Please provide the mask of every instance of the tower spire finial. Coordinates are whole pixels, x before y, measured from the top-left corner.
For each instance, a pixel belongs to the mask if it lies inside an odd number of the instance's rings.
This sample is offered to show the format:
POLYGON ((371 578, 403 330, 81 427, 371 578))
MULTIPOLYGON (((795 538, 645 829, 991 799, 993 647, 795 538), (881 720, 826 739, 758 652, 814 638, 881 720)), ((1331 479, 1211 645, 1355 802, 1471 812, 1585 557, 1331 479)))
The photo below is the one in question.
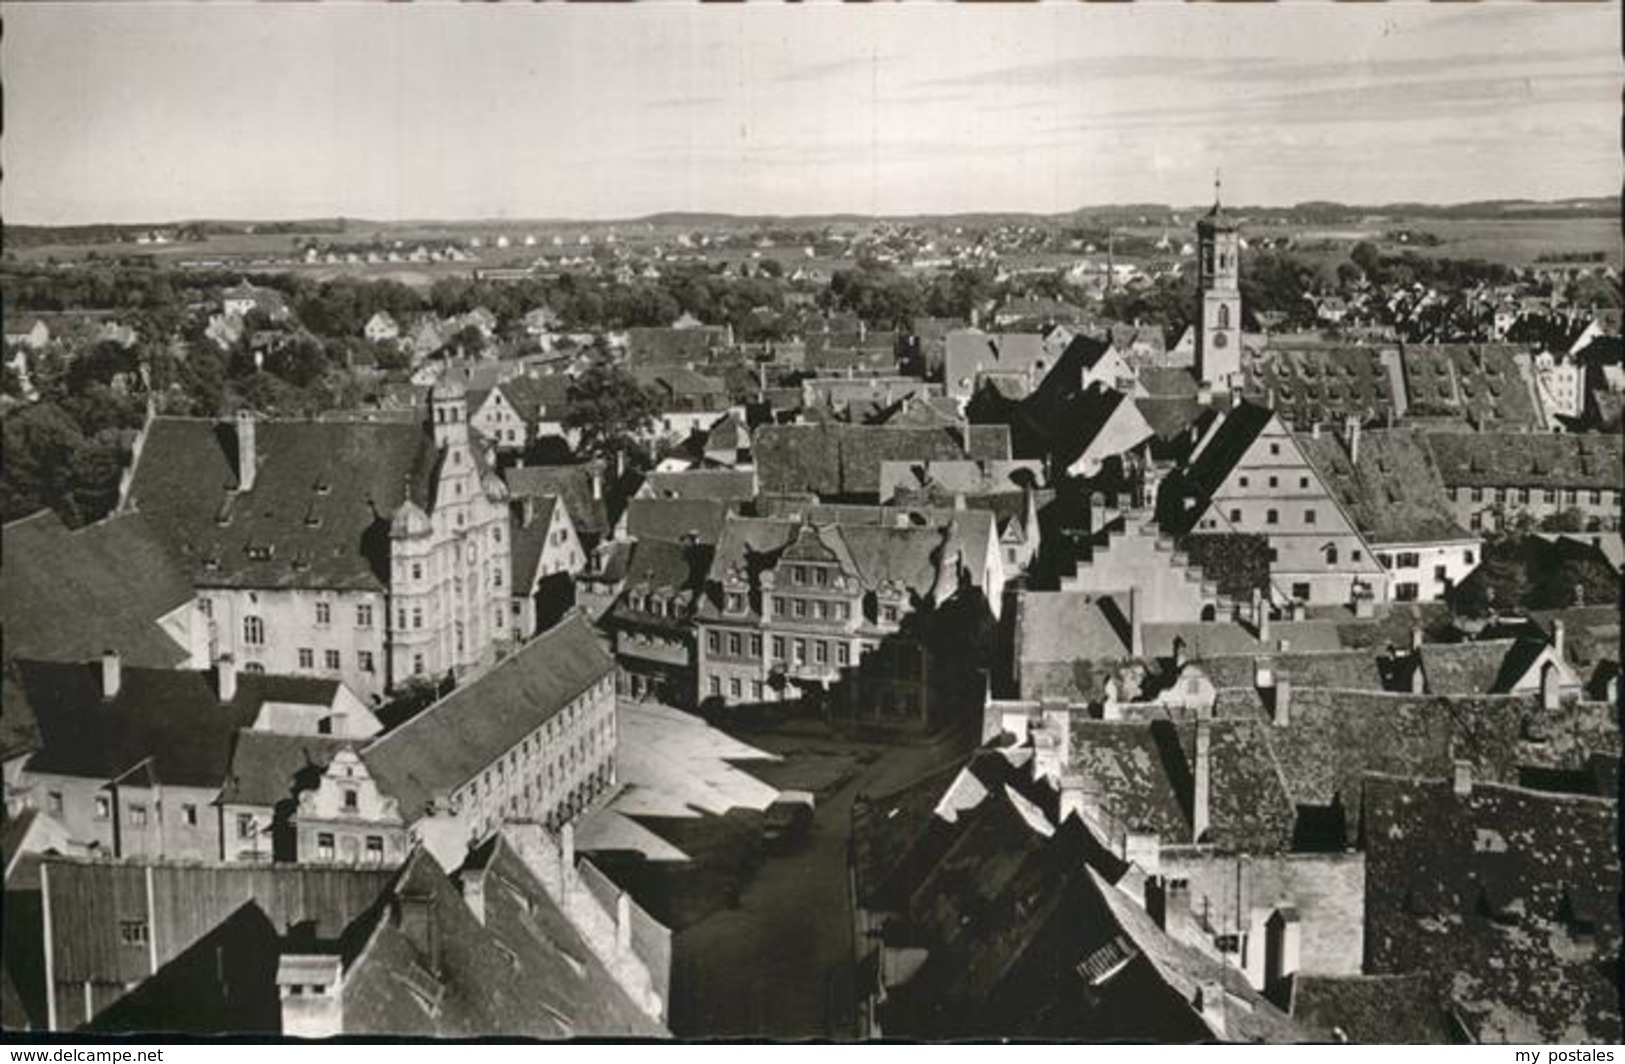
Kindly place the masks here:
POLYGON ((1221 171, 1216 167, 1214 181, 1215 197, 1214 202, 1216 208, 1221 204, 1221 171))

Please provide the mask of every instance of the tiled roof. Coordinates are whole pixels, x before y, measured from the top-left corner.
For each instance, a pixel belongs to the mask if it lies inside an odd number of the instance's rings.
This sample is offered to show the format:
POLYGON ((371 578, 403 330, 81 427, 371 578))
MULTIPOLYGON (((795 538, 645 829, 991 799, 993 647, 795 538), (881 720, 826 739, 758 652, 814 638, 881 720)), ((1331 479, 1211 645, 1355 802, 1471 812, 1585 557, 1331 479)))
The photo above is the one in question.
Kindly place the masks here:
POLYGON ((756 431, 752 446, 761 492, 776 494, 814 493, 823 496, 878 496, 881 465, 888 461, 915 462, 968 457, 963 437, 954 429, 828 424, 813 426, 764 426, 756 431))
POLYGON ((1262 648, 1250 654, 1202 657, 1197 662, 1217 688, 1254 686, 1256 665, 1261 661, 1269 664, 1275 673, 1289 677, 1294 688, 1325 687, 1352 690, 1380 691, 1384 689, 1384 678, 1378 664, 1378 652, 1371 650, 1332 651, 1311 653, 1280 652, 1262 648))
POLYGON ((1120 618, 1126 619, 1122 606, 1116 606, 1109 597, 1096 596, 1083 592, 1031 592, 1020 596, 1017 619, 1018 658, 1022 665, 1041 662, 1110 661, 1126 657, 1129 649, 1119 623, 1120 618))
MULTIPOLYGON (((506 400, 528 424, 542 419, 555 420, 561 418, 569 402, 568 392, 573 379, 563 373, 537 376, 521 375, 497 385, 506 400)), ((476 409, 471 400, 470 409, 476 409)))
POLYGON ((691 536, 700 544, 715 545, 727 516, 736 505, 725 499, 710 497, 686 498, 634 498, 629 500, 626 513, 626 534, 633 538, 660 539, 679 542, 691 536))
POLYGON ((1407 411, 1414 416, 1450 415, 1474 418, 1481 424, 1509 429, 1540 429, 1541 419, 1523 370, 1517 364, 1523 349, 1513 345, 1495 344, 1456 345, 1412 344, 1403 347, 1401 356, 1407 391, 1407 411))
POLYGON ((1618 437, 1579 434, 1506 433, 1433 433, 1425 437, 1446 486, 1525 486, 1538 489, 1554 487, 1620 490, 1625 474, 1618 437))
POLYGON ((1146 397, 1133 400, 1137 409, 1159 439, 1169 440, 1186 431, 1189 427, 1206 408, 1195 402, 1194 398, 1170 397, 1146 397))
POLYGON ((1333 495, 1354 520, 1362 534, 1375 545, 1385 543, 1414 543, 1436 541, 1458 541, 1470 538, 1455 520, 1448 506, 1446 487, 1423 439, 1408 429, 1362 431, 1357 445, 1358 463, 1352 463, 1346 441, 1328 432, 1318 438, 1300 433, 1295 439, 1333 495))
POLYGON ((632 368, 632 374, 639 384, 654 397, 655 403, 660 409, 687 410, 691 409, 706 410, 719 409, 727 405, 727 386, 721 378, 707 376, 680 365, 644 365, 640 363, 632 368))
POLYGON ((361 755, 385 792, 397 798, 408 821, 416 820, 437 798, 445 798, 495 761, 526 736, 610 673, 614 665, 589 622, 574 612, 509 656, 368 746, 361 755))
POLYGON ((1421 649, 1421 660, 1429 691, 1437 695, 1464 696, 1503 693, 1519 678, 1533 660, 1527 653, 1531 646, 1538 652, 1540 643, 1511 639, 1498 639, 1452 644, 1425 644, 1421 649), (1525 669, 1519 670, 1515 664, 1526 656, 1525 669))
POLYGON ((1172 727, 1162 722, 1114 721, 1090 720, 1075 716, 1072 722, 1068 769, 1082 779, 1087 793, 1122 827, 1129 831, 1152 831, 1169 843, 1191 842, 1189 791, 1175 786, 1175 779, 1188 780, 1189 767, 1172 727))
POLYGON ((1273 410, 1244 400, 1226 414, 1189 468, 1186 481, 1209 495, 1216 491, 1275 417, 1273 410))
POLYGON ((1273 343, 1263 356, 1244 360, 1246 396, 1274 407, 1282 418, 1303 428, 1315 422, 1339 421, 1352 413, 1364 422, 1387 411, 1398 411, 1391 379, 1378 348, 1340 345, 1288 346, 1273 343))
POLYGON ((1467 795, 1454 794, 1451 782, 1375 776, 1366 785, 1368 888, 1366 915, 1369 971, 1396 974, 1421 968, 1447 973, 1446 993, 1477 1042, 1620 1043, 1622 1035, 1615 974, 1622 935, 1617 899, 1622 882, 1617 854, 1618 803, 1611 799, 1551 795, 1502 785, 1475 783, 1467 795))
POLYGON ((1189 369, 1146 367, 1139 370, 1136 378, 1149 397, 1154 399, 1194 401, 1198 391, 1198 382, 1189 369))
POLYGON ((184 663, 189 649, 177 643, 158 626, 157 619, 185 605, 193 596, 185 572, 170 556, 150 520, 140 514, 117 515, 70 533, 53 513, 44 511, 6 525, 3 531, 3 562, 0 566, 0 598, 7 655, 54 660, 82 660, 116 648, 130 664, 163 667, 184 663))
POLYGON ((984 461, 951 460, 919 462, 886 462, 881 465, 881 501, 888 501, 899 491, 929 488, 950 497, 955 494, 970 496, 1014 492, 1019 494, 1023 487, 1041 483, 1043 479, 1043 463, 1036 460, 984 461))
POLYGON ((693 498, 741 501, 752 499, 756 496, 754 470, 749 469, 731 470, 694 470, 674 472, 652 472, 647 475, 641 492, 656 498, 693 498))
POLYGON ((150 771, 160 783, 206 787, 219 786, 225 779, 233 745, 239 729, 251 727, 265 701, 327 706, 333 703, 338 686, 336 681, 238 671, 236 697, 225 705, 219 700, 213 672, 122 667, 120 690, 112 700, 102 698, 102 663, 73 664, 18 661, 18 681, 37 719, 41 742, 29 765, 32 771, 99 779, 113 778, 150 759, 150 771))
POLYGON ((366 946, 345 971, 342 997, 345 1034, 461 1038, 512 1036, 553 1039, 600 1036, 665 1036, 667 1031, 633 1003, 525 865, 500 837, 473 855, 484 877, 484 921, 477 920, 445 873, 426 851, 417 851, 403 868, 387 896, 392 902, 379 907, 366 946), (430 907, 440 949, 437 970, 428 967, 422 951, 393 915, 408 895, 430 907))
POLYGON ((725 330, 721 327, 681 328, 663 327, 634 327, 627 330, 627 349, 629 358, 637 365, 652 365, 707 360, 712 349, 726 344, 725 330))
POLYGON ((1293 979, 1291 995, 1291 1016, 1317 1039, 1362 1044, 1442 1044, 1454 1040, 1451 1022, 1439 989, 1440 973, 1420 972, 1406 974, 1331 976, 1300 971, 1293 979))
POLYGON ((340 750, 361 745, 358 740, 331 736, 291 735, 245 729, 238 733, 231 757, 228 777, 220 796, 221 802, 272 808, 297 796, 298 792, 315 786, 322 772, 340 750))
POLYGON ((258 420, 255 430, 259 469, 251 491, 236 495, 236 426, 201 420, 158 418, 151 422, 134 470, 127 505, 147 515, 200 586, 376 589, 388 585, 388 524, 397 507, 407 499, 426 509, 431 497, 438 453, 425 426, 379 422, 303 422, 258 420))
POLYGON ((604 499, 594 497, 593 481, 595 466, 589 463, 560 466, 521 466, 508 469, 503 474, 512 498, 517 499, 551 496, 561 497, 578 532, 590 535, 601 535, 608 532, 610 524, 604 499))
POLYGON ((1010 460, 1013 456, 1010 434, 1008 426, 989 424, 971 424, 965 428, 964 433, 966 457, 980 461, 999 461, 1010 460))
POLYGON ((513 503, 510 507, 510 526, 511 530, 510 551, 511 586, 516 592, 534 587, 542 554, 546 546, 555 509, 560 503, 556 496, 542 495, 513 503), (525 501, 531 501, 533 509, 529 522, 525 521, 525 501))

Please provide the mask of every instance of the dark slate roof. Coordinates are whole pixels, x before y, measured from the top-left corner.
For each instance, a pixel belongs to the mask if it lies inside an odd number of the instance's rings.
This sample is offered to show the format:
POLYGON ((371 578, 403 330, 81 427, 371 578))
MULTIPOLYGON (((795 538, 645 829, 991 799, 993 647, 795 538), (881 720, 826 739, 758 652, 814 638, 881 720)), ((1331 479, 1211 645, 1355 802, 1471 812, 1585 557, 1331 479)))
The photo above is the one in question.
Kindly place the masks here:
POLYGON ((28 763, 31 771, 100 779, 116 777, 150 758, 152 775, 161 783, 210 787, 223 783, 238 730, 252 726, 263 703, 270 701, 330 706, 339 684, 329 680, 238 671, 236 699, 224 706, 219 700, 213 672, 150 669, 122 666, 120 692, 110 702, 101 696, 101 661, 77 664, 18 661, 18 682, 37 719, 41 746, 28 763))
MULTIPOLYGON (((479 849, 470 860, 485 877, 485 923, 476 919, 446 874, 425 850, 409 858, 373 919, 374 925, 363 949, 345 971, 343 999, 345 1034, 464 1038, 512 1036, 552 1039, 611 1035, 657 1037, 668 1032, 635 1006, 524 864, 500 838, 479 849), (441 949, 438 970, 430 971, 424 954, 395 918, 403 897, 421 898, 430 907, 441 949)), ((477 869, 465 866, 463 877, 477 869)))
POLYGON ((6 761, 37 748, 39 741, 38 724, 14 660, 7 658, 0 676, 0 761, 6 761))
POLYGON ((587 619, 574 613, 405 723, 369 744, 361 754, 383 790, 398 799, 406 819, 413 821, 436 799, 447 797, 612 671, 613 663, 587 619))
POLYGON ((1379 665, 1379 651, 1367 649, 1300 653, 1272 651, 1261 647, 1258 652, 1198 658, 1197 663, 1217 688, 1252 687, 1255 681, 1255 667, 1260 660, 1270 663, 1275 673, 1289 678, 1294 688, 1336 688, 1346 690, 1380 691, 1385 689, 1385 680, 1379 665))
POLYGON ((1621 943, 1619 862, 1617 858, 1618 802, 1611 799, 1551 795, 1502 785, 1475 783, 1466 797, 1454 793, 1451 782, 1374 776, 1366 784, 1367 901, 1365 934, 1368 969, 1376 974, 1424 970, 1448 973, 1446 989, 1453 1007, 1477 1042, 1619 1043, 1622 1035, 1615 971, 1621 943))
POLYGON ((1497 639, 1451 644, 1424 644, 1421 650, 1421 660, 1429 691, 1434 694, 1460 696, 1503 693, 1524 674, 1543 644, 1534 640, 1497 639))
POLYGON ((1146 397, 1134 399, 1135 406, 1160 440, 1169 440, 1186 431, 1206 408, 1195 402, 1194 398, 1172 397, 1146 397))
POLYGON ((561 497, 578 532, 587 535, 602 535, 608 532, 610 525, 605 502, 602 498, 594 498, 593 487, 594 466, 589 463, 560 466, 522 466, 509 469, 502 473, 512 498, 519 499, 546 496, 561 497))
POLYGON ((1439 992, 1440 973, 1335 976, 1299 973, 1292 979, 1291 1016, 1317 1039, 1362 1044, 1444 1044, 1455 1039, 1445 1004, 1439 992))
POLYGON ((733 511, 734 503, 724 499, 706 497, 686 498, 634 498, 629 500, 626 515, 626 535, 639 539, 657 539, 680 542, 691 535, 697 543, 713 545, 717 542, 728 514, 733 511))
POLYGON ((1191 842, 1190 793, 1175 786, 1175 779, 1188 775, 1176 734, 1166 725, 1153 727, 1144 722, 1091 720, 1073 717, 1069 769, 1088 781, 1088 786, 1099 789, 1097 799, 1109 815, 1125 830, 1155 832, 1167 843, 1191 842))
POLYGON ((142 515, 118 515, 70 533, 50 510, 5 525, 3 532, 3 562, 0 566, 0 598, 7 655, 53 660, 84 660, 112 647, 120 651, 127 663, 166 668, 185 662, 189 652, 158 627, 156 620, 189 602, 193 593, 184 571, 169 555, 151 521, 142 515))
POLYGON ((965 447, 966 457, 975 460, 1010 460, 1013 456, 1010 434, 1008 426, 987 424, 972 424, 965 428, 965 447))
POLYGON ((1455 520, 1448 505, 1446 488, 1430 451, 1421 437, 1407 429, 1361 431, 1358 447, 1358 463, 1352 462, 1345 438, 1326 432, 1317 438, 1299 433, 1297 443, 1332 493, 1372 545, 1387 543, 1414 543, 1443 540, 1456 541, 1470 538, 1455 520))
MULTIPOLYGON (((568 391, 573 379, 564 374, 545 374, 537 376, 522 375, 500 383, 496 387, 527 423, 542 420, 555 420, 561 417, 568 404, 568 391)), ((470 410, 476 409, 474 403, 470 400, 470 410)))
POLYGON ((1142 367, 1137 374, 1138 382, 1151 399, 1194 401, 1198 391, 1198 383, 1191 370, 1182 368, 1142 367))
POLYGON ((1620 490, 1625 477, 1619 437, 1582 434, 1505 433, 1431 433, 1426 438, 1446 486, 1487 487, 1504 486, 1620 490))
POLYGON ((825 424, 821 425, 763 426, 754 434, 753 449, 761 493, 794 494, 809 492, 822 496, 879 495, 881 464, 888 461, 916 462, 969 457, 962 435, 955 429, 825 424))
POLYGON ((727 405, 727 386, 721 378, 707 376, 681 365, 645 365, 641 363, 633 367, 632 374, 639 384, 654 397, 655 405, 661 410, 707 410, 718 409, 727 405))
POLYGON ((658 614, 650 609, 634 609, 626 595, 617 600, 612 609, 612 617, 617 623, 635 625, 641 628, 660 627, 677 634, 687 633, 694 610, 698 607, 705 579, 712 557, 712 548, 705 546, 690 546, 660 539, 641 539, 632 544, 624 575, 625 588, 628 593, 659 596, 662 609, 658 614), (665 612, 666 602, 674 603, 677 613, 671 616, 665 612))
POLYGON ((316 784, 335 754, 347 747, 359 747, 365 740, 319 735, 292 735, 246 729, 238 733, 232 754, 226 783, 221 792, 221 802, 272 808, 316 784))
POLYGON ((756 496, 754 471, 749 469, 730 470, 694 470, 674 472, 652 472, 647 475, 642 490, 654 498, 703 499, 741 501, 752 500, 756 496))
POLYGON ((385 422, 341 421, 304 422, 259 420, 255 429, 259 469, 251 491, 236 495, 236 426, 204 420, 157 418, 150 423, 134 469, 127 504, 151 520, 200 586, 376 589, 388 586, 388 526, 396 508, 407 499, 427 510, 432 498, 437 452, 426 426, 385 422), (250 548, 271 548, 269 559, 250 557, 250 548))

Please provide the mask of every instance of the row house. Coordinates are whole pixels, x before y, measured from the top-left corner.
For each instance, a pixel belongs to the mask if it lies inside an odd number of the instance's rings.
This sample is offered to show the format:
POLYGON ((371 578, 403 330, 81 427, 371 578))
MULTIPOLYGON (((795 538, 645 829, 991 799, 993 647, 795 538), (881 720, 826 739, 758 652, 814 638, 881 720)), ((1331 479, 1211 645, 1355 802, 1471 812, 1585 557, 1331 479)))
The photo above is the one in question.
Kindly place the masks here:
POLYGON ((494 660, 509 635, 511 565, 507 491, 468 425, 464 387, 454 381, 434 387, 428 424, 352 421, 263 421, 245 410, 229 426, 202 419, 155 418, 147 425, 121 489, 120 511, 143 513, 186 570, 210 623, 210 658, 230 653, 244 670, 337 678, 364 695, 379 696, 412 676, 459 674, 494 660))
POLYGON ((452 853, 481 841, 507 820, 542 823, 552 832, 574 823, 605 796, 617 781, 614 663, 589 621, 573 612, 490 669, 360 750, 361 758, 383 793, 395 799, 414 840, 437 852, 452 853))
POLYGON ((1491 433, 1433 433, 1425 437, 1446 487, 1451 512, 1472 531, 1499 529, 1521 515, 1538 521, 1576 510, 1588 527, 1610 530, 1619 528, 1620 489, 1625 473, 1617 437, 1579 434, 1491 433))
MULTIPOLYGON (((127 665, 111 650, 98 661, 83 663, 16 661, 7 676, 7 716, 25 712, 35 723, 39 742, 20 770, 19 791, 23 803, 62 825, 78 852, 106 855, 222 861, 271 858, 272 811, 268 802, 264 816, 242 821, 226 804, 236 777, 265 774, 269 767, 233 753, 246 736, 293 746, 363 743, 382 726, 361 700, 338 681, 240 672, 228 656, 209 671, 140 668, 127 665)), ((277 801, 291 795, 292 768, 275 788, 277 801)))
POLYGON ((929 641, 911 625, 911 616, 941 607, 963 587, 985 588, 987 568, 1000 566, 990 513, 962 510, 943 522, 914 523, 905 517, 893 524, 817 523, 816 519, 729 518, 717 547, 697 616, 696 667, 699 699, 729 706, 792 699, 827 691, 845 677, 861 675, 861 686, 852 697, 882 718, 926 719, 931 713, 932 673, 946 674, 948 663, 934 661, 929 641), (980 552, 962 528, 979 527, 980 552), (860 669, 878 649, 884 653, 860 669))
POLYGON ((551 437, 563 440, 573 449, 579 441, 579 431, 565 428, 564 416, 568 406, 572 378, 565 374, 547 374, 539 376, 520 375, 496 383, 487 390, 471 390, 468 399, 471 427, 483 438, 500 451, 520 451, 539 439, 551 437))

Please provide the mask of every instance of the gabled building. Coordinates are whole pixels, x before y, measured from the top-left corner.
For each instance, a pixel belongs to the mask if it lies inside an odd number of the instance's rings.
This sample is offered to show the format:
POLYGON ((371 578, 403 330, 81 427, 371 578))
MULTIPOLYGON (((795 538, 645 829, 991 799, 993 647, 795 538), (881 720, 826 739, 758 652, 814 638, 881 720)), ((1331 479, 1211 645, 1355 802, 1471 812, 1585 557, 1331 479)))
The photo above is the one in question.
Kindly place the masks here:
POLYGON ((1481 433, 1430 433, 1425 438, 1449 495, 1450 509, 1469 530, 1496 530, 1523 514, 1537 521, 1576 509, 1584 522, 1605 530, 1619 528, 1620 489, 1625 477, 1618 437, 1589 434, 1481 433))
POLYGON ((513 567, 511 613, 512 641, 518 643, 532 636, 563 607, 570 604, 569 579, 584 569, 587 563, 587 554, 563 500, 555 496, 539 495, 512 500, 511 558, 513 567))
POLYGON ((387 311, 379 310, 370 317, 363 327, 363 338, 375 343, 392 343, 401 337, 401 327, 387 311))
POLYGON ((1177 534, 1220 532, 1258 533, 1269 537, 1271 600, 1275 605, 1380 602, 1390 598, 1389 577, 1348 514, 1299 445, 1274 412, 1243 399, 1209 428, 1182 474, 1163 481, 1158 499, 1159 523, 1177 534))
POLYGON ((507 490, 468 429, 464 388, 456 383, 435 386, 429 424, 351 421, 262 421, 244 410, 230 427, 203 420, 158 417, 148 424, 123 487, 120 510, 144 514, 186 570, 212 626, 210 657, 231 653, 242 670, 337 677, 362 694, 378 695, 411 677, 461 673, 491 661, 509 637, 509 552, 507 490))
POLYGON ((978 388, 983 374, 1012 375, 1026 380, 1029 390, 1041 380, 1055 362, 1055 356, 1044 347, 1044 337, 1036 333, 986 333, 976 329, 953 331, 946 336, 944 372, 946 395, 960 401, 968 401, 978 388))
POLYGON ((1365 430, 1351 416, 1338 436, 1316 428, 1307 435, 1298 433, 1295 440, 1333 496, 1342 504, 1390 577, 1392 598, 1398 602, 1439 602, 1474 571, 1482 557, 1482 537, 1465 531, 1452 512, 1448 492, 1424 438, 1408 429, 1365 430))
POLYGON ((554 831, 575 821, 615 784, 614 664, 589 622, 574 612, 483 673, 359 751, 380 792, 396 800, 414 839, 451 863, 510 818, 541 822, 554 831))
POLYGON ((521 450, 538 439, 555 436, 574 447, 580 433, 564 428, 563 419, 568 406, 568 394, 571 378, 563 373, 537 376, 518 375, 496 383, 485 392, 471 391, 469 395, 470 422, 475 431, 497 448, 508 451, 521 450))

